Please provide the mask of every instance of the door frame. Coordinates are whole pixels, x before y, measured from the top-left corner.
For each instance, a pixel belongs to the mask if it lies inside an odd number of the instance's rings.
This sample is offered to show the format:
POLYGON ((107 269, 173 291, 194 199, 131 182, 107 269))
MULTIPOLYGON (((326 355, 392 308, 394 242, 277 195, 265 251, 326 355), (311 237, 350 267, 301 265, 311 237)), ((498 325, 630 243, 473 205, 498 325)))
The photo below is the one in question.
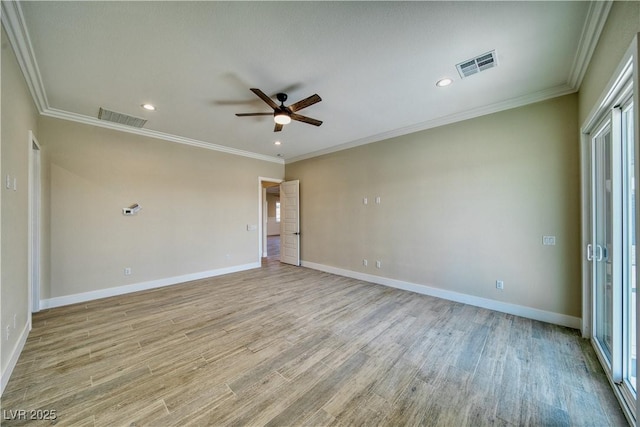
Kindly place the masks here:
MULTIPOLYGON (((582 223, 582 270, 583 274, 582 289, 582 326, 581 330, 583 338, 589 338, 593 334, 592 325, 593 319, 591 314, 592 308, 592 294, 591 286, 592 278, 591 263, 585 261, 587 257, 587 246, 591 241, 591 206, 592 202, 591 185, 591 133, 603 117, 602 112, 609 110, 614 106, 614 99, 621 91, 624 83, 630 76, 637 86, 637 36, 632 42, 608 83, 605 90, 581 127, 580 132, 581 171, 582 177, 581 181, 582 203, 581 215, 582 223)), ((638 98, 638 87, 636 86, 634 93, 634 103, 638 98)), ((638 135, 635 136, 636 149, 638 149, 638 135)))
POLYGON ((277 184, 284 182, 284 179, 273 178, 265 177, 258 177, 258 262, 262 262, 264 243, 265 245, 265 230, 264 219, 267 214, 264 210, 264 204, 266 201, 266 190, 264 191, 263 183, 267 182, 277 184))
MULTIPOLYGON (((588 259, 587 247, 591 240, 591 223, 592 213, 590 207, 592 203, 591 184, 591 135, 604 115, 609 114, 623 97, 624 92, 629 81, 632 87, 634 108, 638 108, 640 101, 639 93, 640 89, 639 59, 640 53, 637 33, 612 75, 604 90, 593 107, 580 129, 581 136, 580 141, 582 185, 582 270, 583 274, 582 289, 583 298, 582 303, 582 336, 591 339, 592 345, 595 332, 594 326, 593 303, 594 296, 592 287, 593 275, 591 263, 588 259)), ((613 391, 621 406, 625 415, 631 424, 635 424, 635 420, 640 419, 640 407, 637 400, 633 403, 625 399, 624 389, 618 386, 611 376, 607 375, 613 391)), ((634 115, 634 125, 635 131, 633 144, 635 148, 635 176, 640 178, 640 163, 637 159, 640 153, 640 121, 637 111, 634 115)), ((640 205, 640 192, 636 191, 635 197, 636 205, 640 205)), ((640 209, 636 209, 636 224, 640 224, 640 209)), ((636 316, 636 331, 640 331, 640 316, 636 316)), ((640 269, 636 269, 636 282, 640 284, 640 269)), ((640 227, 636 227, 636 241, 640 240, 640 227)), ((640 298, 636 298, 636 313, 640 308, 640 298)), ((636 334, 636 345, 640 344, 640 334, 636 334)), ((636 372, 640 367, 640 357, 636 361, 636 372)), ((637 266, 640 254, 636 253, 635 261, 637 266)), ((595 351, 601 363, 605 365, 599 353, 595 351)))
POLYGON ((31 330, 32 324, 32 313, 40 311, 41 262, 41 232, 42 228, 41 199, 42 190, 41 185, 41 147, 31 129, 28 133, 29 155, 29 190, 28 249, 28 319, 29 330, 31 330))

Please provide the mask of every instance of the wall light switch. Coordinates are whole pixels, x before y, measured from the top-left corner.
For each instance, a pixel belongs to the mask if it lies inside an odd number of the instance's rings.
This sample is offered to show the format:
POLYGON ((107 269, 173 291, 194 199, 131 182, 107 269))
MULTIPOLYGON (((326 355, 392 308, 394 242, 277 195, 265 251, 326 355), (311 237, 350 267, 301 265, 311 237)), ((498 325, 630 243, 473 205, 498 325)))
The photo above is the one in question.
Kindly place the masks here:
POLYGON ((17 191, 17 179, 15 176, 13 179, 13 190, 16 191, 17 191))
POLYGON ((6 175, 5 184, 6 189, 11 189, 11 177, 10 175, 6 175))
POLYGON ((375 202, 376 204, 380 204, 381 202, 381 198, 379 195, 377 198, 376 196, 375 202))
POLYGON ((368 204, 368 200, 365 196, 365 198, 363 198, 363 204, 366 205, 368 204))

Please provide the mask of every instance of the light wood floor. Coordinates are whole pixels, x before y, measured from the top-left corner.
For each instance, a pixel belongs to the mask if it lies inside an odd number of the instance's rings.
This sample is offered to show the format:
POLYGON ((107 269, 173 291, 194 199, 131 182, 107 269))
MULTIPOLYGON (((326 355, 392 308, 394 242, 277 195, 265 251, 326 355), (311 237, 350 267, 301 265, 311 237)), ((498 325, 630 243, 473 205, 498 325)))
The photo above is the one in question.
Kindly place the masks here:
POLYGON ((275 260, 279 259, 280 251, 280 235, 276 235, 272 236, 267 236, 267 253, 269 258, 275 260))
MULTIPOLYGON (((627 424, 588 342, 580 338, 577 331, 302 268, 287 266, 269 259, 261 269, 45 311, 34 316, 34 327, 1 401, 5 416, 9 410, 57 410, 57 425, 98 426, 232 425, 307 426, 342 425, 440 425, 444 426, 531 425, 617 426, 627 424)), ((51 421, 23 423, 30 425, 50 425, 51 421)), ((21 422, 3 420, 2 425, 17 425, 21 422)))

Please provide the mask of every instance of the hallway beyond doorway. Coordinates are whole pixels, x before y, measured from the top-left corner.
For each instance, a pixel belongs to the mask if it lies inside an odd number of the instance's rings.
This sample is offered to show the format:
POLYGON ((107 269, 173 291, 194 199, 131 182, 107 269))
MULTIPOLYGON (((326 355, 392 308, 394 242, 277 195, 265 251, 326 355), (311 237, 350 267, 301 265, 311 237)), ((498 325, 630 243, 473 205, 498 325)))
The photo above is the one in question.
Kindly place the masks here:
POLYGON ((267 236, 267 253, 269 259, 279 259, 280 255, 280 235, 267 236))

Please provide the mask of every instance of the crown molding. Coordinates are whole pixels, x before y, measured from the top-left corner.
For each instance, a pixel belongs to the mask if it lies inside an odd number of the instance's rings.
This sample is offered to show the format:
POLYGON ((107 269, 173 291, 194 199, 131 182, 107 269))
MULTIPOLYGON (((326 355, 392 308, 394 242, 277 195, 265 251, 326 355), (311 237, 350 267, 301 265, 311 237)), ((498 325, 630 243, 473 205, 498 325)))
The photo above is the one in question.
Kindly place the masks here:
POLYGON ((364 145, 413 133, 459 122, 470 119, 528 105, 539 102, 577 92, 577 90, 567 84, 563 85, 489 105, 476 108, 409 126, 374 135, 314 152, 291 158, 286 160, 287 164, 364 145))
POLYGON ((135 128, 101 120, 92 117, 53 108, 48 108, 40 113, 44 116, 66 120, 103 128, 154 138, 171 142, 202 148, 221 152, 280 164, 284 164, 284 159, 229 147, 198 140, 142 128, 135 128))
POLYGON ((152 130, 134 128, 102 121, 95 118, 49 107, 47 97, 19 2, 15 0, 2 0, 0 17, 37 108, 42 115, 145 136, 178 143, 212 150, 281 164, 294 162, 420 131, 542 101, 575 92, 578 90, 598 41, 612 5, 613 0, 591 1, 567 84, 521 97, 470 110, 406 127, 370 136, 322 150, 287 159, 278 158, 152 130))
POLYGON ((48 108, 48 102, 35 56, 34 57, 33 49, 24 19, 22 10, 18 1, 10 0, 1 0, 1 21, 6 32, 33 99, 37 109, 41 113, 48 108))
POLYGON ((568 85, 577 90, 578 90, 581 84, 588 67, 613 4, 613 0, 607 0, 603 1, 591 1, 589 7, 576 53, 568 79, 568 85))

